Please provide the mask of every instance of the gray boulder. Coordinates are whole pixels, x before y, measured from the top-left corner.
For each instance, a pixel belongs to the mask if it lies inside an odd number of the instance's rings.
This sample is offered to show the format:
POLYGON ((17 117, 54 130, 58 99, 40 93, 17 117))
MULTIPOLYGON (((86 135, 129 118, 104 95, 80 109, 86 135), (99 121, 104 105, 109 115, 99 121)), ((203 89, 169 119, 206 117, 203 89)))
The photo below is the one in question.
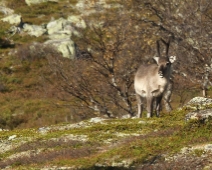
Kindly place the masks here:
POLYGON ((71 33, 70 32, 62 31, 57 31, 59 32, 49 35, 48 36, 50 40, 54 40, 67 39, 71 37, 71 33))
POLYGON ((69 21, 63 18, 59 18, 58 20, 55 20, 48 23, 46 27, 49 38, 49 39, 53 40, 58 39, 66 39, 71 37, 72 33, 73 29, 74 30, 69 21))
POLYGON ((195 97, 189 101, 184 107, 185 109, 190 110, 199 110, 208 108, 208 107, 212 106, 212 99, 203 97, 195 97))
POLYGON ((67 20, 63 18, 59 18, 58 20, 55 20, 48 23, 46 29, 47 27, 47 32, 50 36, 51 35, 55 33, 58 33, 60 31, 64 31, 64 28, 66 24, 67 26, 68 22, 67 20))
POLYGON ((29 34, 29 35, 38 37, 44 34, 45 32, 46 34, 46 29, 42 26, 32 25, 28 24, 24 24, 23 29, 24 32, 28 32, 26 33, 29 34))
POLYGON ((73 35, 71 34, 78 35, 80 34, 74 29, 73 25, 77 27, 85 28, 86 26, 85 22, 78 16, 71 16, 67 18, 69 19, 60 18, 57 20, 52 21, 48 23, 46 27, 48 35, 50 40, 46 41, 45 44, 54 46, 58 51, 62 53, 63 57, 69 58, 72 59, 76 58, 76 52, 75 43, 69 38, 73 35))
POLYGON ((200 97, 196 97, 192 99, 183 107, 187 110, 193 110, 193 111, 188 113, 185 117, 186 121, 194 119, 198 120, 202 120, 204 121, 208 119, 208 118, 212 116, 212 99, 208 98, 200 97))
POLYGON ((69 38, 65 39, 51 40, 46 41, 44 44, 46 45, 50 45, 54 47, 60 52, 62 53, 63 57, 69 58, 71 59, 73 59, 77 56, 76 55, 75 43, 69 38))
POLYGON ((86 0, 78 0, 76 4, 76 5, 72 6, 76 9, 83 15, 88 16, 86 15, 90 15, 94 13, 101 13, 105 11, 106 10, 111 9, 113 9, 111 8, 116 9, 116 8, 120 10, 123 6, 119 3, 113 2, 115 3, 107 3, 107 0, 88 1, 86 0))
POLYGON ((9 22, 11 24, 19 24, 21 20, 21 15, 16 14, 12 14, 8 16, 2 19, 0 19, 4 22, 9 22))
MULTIPOLYGON (((66 57, 72 59, 76 58, 76 53, 75 44, 70 38, 73 34, 79 36, 80 36, 78 32, 76 31, 75 27, 83 28, 87 28, 86 27, 85 21, 80 17, 82 16, 69 16, 68 19, 60 18, 56 20, 52 21, 51 21, 45 26, 32 25, 25 23, 24 22, 23 28, 20 28, 16 26, 12 26, 10 30, 8 31, 12 33, 13 36, 16 33, 26 33, 32 36, 36 36, 37 37, 41 36, 46 33, 48 34, 50 40, 46 41, 43 45, 51 45, 55 48, 60 52, 62 53, 63 57, 66 57)), ((19 24, 21 20, 21 16, 16 14, 3 18, 2 20, 11 24, 19 24)))
POLYGON ((186 121, 191 120, 200 120, 204 121, 208 120, 209 117, 212 117, 212 109, 208 109, 204 110, 199 110, 188 113, 185 117, 186 121))
POLYGON ((85 30, 86 26, 86 23, 85 22, 80 15, 76 16, 72 16, 74 15, 70 16, 66 19, 70 22, 70 23, 79 28, 84 28, 85 30))
POLYGON ((82 28, 86 28, 86 25, 84 20, 79 16, 69 16, 67 19, 61 18, 58 19, 53 21, 49 22, 46 27, 49 38, 53 40, 54 39, 62 39, 69 38, 73 35, 72 34, 79 36, 79 34, 74 27, 82 28))
POLYGON ((89 121, 89 122, 94 123, 103 123, 106 119, 99 117, 94 117, 96 118, 91 118, 89 121))
POLYGON ((50 2, 48 1, 54 2, 58 2, 58 0, 25 0, 26 4, 29 6, 35 4, 37 4, 45 2, 50 2))
POLYGON ((1 13, 5 15, 10 15, 14 13, 14 10, 11 9, 4 6, 0 6, 0 13, 1 13))

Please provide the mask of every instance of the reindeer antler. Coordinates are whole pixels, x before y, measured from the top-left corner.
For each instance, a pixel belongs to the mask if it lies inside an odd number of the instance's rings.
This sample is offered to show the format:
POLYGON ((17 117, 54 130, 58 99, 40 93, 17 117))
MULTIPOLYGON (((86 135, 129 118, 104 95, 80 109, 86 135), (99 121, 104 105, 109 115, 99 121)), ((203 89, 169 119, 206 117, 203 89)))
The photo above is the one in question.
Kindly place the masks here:
POLYGON ((161 57, 160 50, 160 44, 158 39, 157 44, 157 49, 158 57, 161 57))
POLYGON ((168 56, 169 48, 171 40, 171 38, 170 36, 168 42, 167 42, 163 39, 161 38, 160 40, 165 44, 166 48, 166 56, 168 56))

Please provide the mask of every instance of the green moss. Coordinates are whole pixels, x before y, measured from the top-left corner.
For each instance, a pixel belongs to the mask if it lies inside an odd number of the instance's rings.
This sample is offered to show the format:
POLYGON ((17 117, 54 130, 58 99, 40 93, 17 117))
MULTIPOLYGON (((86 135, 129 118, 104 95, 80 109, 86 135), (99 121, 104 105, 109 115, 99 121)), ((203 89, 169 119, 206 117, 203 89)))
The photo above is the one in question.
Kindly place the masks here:
MULTIPOLYGON (((138 123, 141 119, 113 120, 108 120, 104 122, 107 124, 93 124, 88 127, 84 127, 66 130, 52 130, 45 134, 37 134, 35 130, 21 130, 17 131, 3 132, 2 139, 7 139, 10 135, 15 134, 25 137, 33 137, 34 140, 41 141, 47 141, 53 138, 59 138, 63 136, 71 134, 76 135, 84 135, 88 136, 88 141, 72 145, 74 149, 91 148, 95 146, 90 153, 90 157, 80 157, 77 159, 71 158, 67 159, 63 157, 47 163, 49 164, 59 166, 73 166, 85 168, 91 168, 97 163, 102 164, 114 162, 119 162, 130 159, 133 164, 149 161, 152 157, 163 154, 173 154, 179 152, 184 146, 193 145, 200 143, 210 142, 212 138, 210 125, 195 126, 191 128, 186 127, 189 125, 183 123, 179 126, 179 121, 172 120, 164 126, 165 120, 161 118, 160 119, 150 120, 145 124, 140 125, 138 123), (142 134, 139 136, 134 136, 131 134, 137 132, 142 129, 148 129, 148 133, 142 134), (128 136, 119 137, 115 134, 119 132, 129 134, 128 136), (136 121, 138 125, 134 125, 136 121), (100 151, 104 149, 104 153, 100 151)), ((50 149, 57 151, 65 148, 58 146, 50 149)), ((6 157, 13 154, 15 151, 4 154, 2 157, 6 157)), ((193 153, 201 156, 202 151, 197 150, 193 153)))
POLYGON ((197 149, 193 150, 191 154, 196 156, 200 157, 204 154, 204 150, 202 149, 197 149))

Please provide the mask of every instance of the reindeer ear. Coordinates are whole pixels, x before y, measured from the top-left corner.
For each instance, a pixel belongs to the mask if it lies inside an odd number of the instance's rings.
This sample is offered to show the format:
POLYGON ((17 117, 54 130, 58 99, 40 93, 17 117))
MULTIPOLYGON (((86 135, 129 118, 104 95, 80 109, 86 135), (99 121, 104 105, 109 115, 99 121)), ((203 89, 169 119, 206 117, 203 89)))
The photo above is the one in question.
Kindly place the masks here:
POLYGON ((158 65, 159 61, 159 57, 153 57, 153 58, 156 62, 158 65))
POLYGON ((172 63, 174 63, 176 59, 176 56, 170 56, 169 58, 169 62, 172 63))

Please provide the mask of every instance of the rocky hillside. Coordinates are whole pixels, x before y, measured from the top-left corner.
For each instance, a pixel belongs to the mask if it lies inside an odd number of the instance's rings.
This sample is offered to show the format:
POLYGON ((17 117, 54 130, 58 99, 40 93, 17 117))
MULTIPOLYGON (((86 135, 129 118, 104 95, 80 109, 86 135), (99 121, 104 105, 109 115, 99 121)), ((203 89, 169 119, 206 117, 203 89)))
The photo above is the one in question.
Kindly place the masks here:
MULTIPOLYGON (((0 87, 1 94, 0 101, 1 114, 0 123, 0 127, 9 129, 31 127, 39 127, 64 122, 76 122, 102 114, 114 117, 120 117, 128 115, 133 115, 136 111, 133 84, 133 79, 136 68, 142 63, 149 63, 153 55, 155 55, 155 40, 161 37, 168 37, 167 32, 160 32, 161 28, 151 26, 149 22, 157 16, 151 15, 146 3, 136 4, 138 2, 104 0, 88 1, 84 0, 76 1, 72 0, 46 1, 34 1, 2 0, 0 3, 0 22, 2 26, 0 32, 0 51, 1 59, 0 68, 1 72, 0 87), (93 57, 92 62, 80 61, 77 59, 84 59, 93 57), (60 59, 54 58, 60 55, 67 59, 60 59), (75 60, 75 63, 71 63, 70 60, 75 60), (102 74, 100 79, 97 74, 102 74), (147 19, 151 19, 147 23, 147 19), (79 85, 85 85, 85 87, 79 85)), ((185 42, 179 41, 178 32, 175 39, 170 48, 173 55, 178 55, 178 60, 175 66, 178 71, 174 70, 176 82, 175 89, 172 99, 173 108, 180 106, 193 97, 200 94, 200 79, 196 78, 202 75, 201 65, 189 67, 183 66, 187 51, 184 51, 184 44, 178 43, 190 43, 185 38, 185 42), (189 77, 183 72, 188 71, 189 77), (193 71, 184 69, 196 68, 192 70, 193 71), (196 71, 195 76, 189 73, 194 73, 196 71)), ((190 61, 197 63, 197 60, 186 58, 190 61)))
MULTIPOLYGON (((0 0, 0 7, 0 112, 0 169, 31 169, 54 170, 65 169, 75 170, 79 169, 90 170, 122 170, 126 169, 133 170, 184 169, 207 170, 212 169, 211 161, 212 157, 212 123, 211 114, 212 102, 210 98, 196 97, 200 95, 201 77, 204 73, 204 63, 210 64, 210 37, 210 25, 211 11, 210 4, 202 1, 201 5, 191 0, 186 2, 166 1, 144 1, 96 0, 90 1, 82 0, 0 0), (155 41, 162 37, 166 38, 170 36, 174 39, 169 52, 177 56, 178 60, 174 68, 174 76, 175 88, 172 96, 171 103, 174 109, 168 113, 163 110, 160 118, 129 118, 129 114, 134 114, 136 110, 136 104, 133 87, 133 74, 140 63, 151 63, 150 58, 155 55, 155 41), (189 12, 187 5, 191 9, 196 12, 189 12)), ((208 96, 212 93, 209 87, 208 96)))
POLYGON ((132 170, 161 169, 192 169, 199 170, 203 169, 207 170, 212 168, 211 161, 212 156, 211 131, 212 122, 210 117, 204 121, 197 118, 202 116, 201 110, 198 111, 199 116, 191 120, 185 120, 185 114, 193 107, 199 105, 210 108, 212 103, 204 98, 194 98, 187 105, 180 109, 160 118, 144 119, 104 119, 99 117, 73 124, 64 124, 33 129, 14 130, 12 131, 3 130, 0 132, 1 136, 0 153, 0 165, 1 169, 35 169, 52 170, 65 169, 69 170, 82 169, 128 169, 132 170))

